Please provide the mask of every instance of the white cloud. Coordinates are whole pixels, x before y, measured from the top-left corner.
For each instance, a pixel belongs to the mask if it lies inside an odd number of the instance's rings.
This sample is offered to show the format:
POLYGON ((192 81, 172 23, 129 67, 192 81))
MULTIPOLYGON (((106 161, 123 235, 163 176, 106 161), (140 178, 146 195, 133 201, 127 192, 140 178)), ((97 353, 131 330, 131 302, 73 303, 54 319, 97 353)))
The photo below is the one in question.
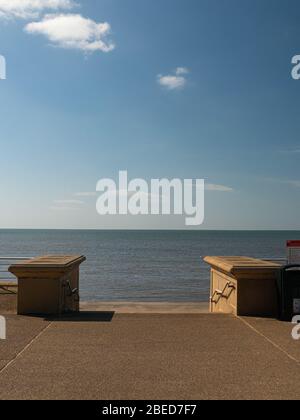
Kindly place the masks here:
POLYGON ((79 14, 48 14, 40 22, 33 22, 26 25, 25 30, 27 33, 34 34, 43 35, 48 38, 53 45, 61 48, 70 49, 77 49, 86 52, 93 52, 97 51, 108 52, 112 51, 115 47, 113 43, 107 40, 107 37, 110 33, 111 28, 109 23, 98 23, 90 19, 84 17, 79 14))
POLYGON ((19 18, 24 19, 35 18, 39 16, 42 11, 49 10, 70 9, 77 5, 75 3, 73 0, 0 0, 0 17, 9 18, 19 18))
POLYGON ((184 75, 189 73, 189 69, 185 67, 178 67, 176 70, 176 74, 177 76, 184 75))
POLYGON ((176 90, 184 88, 187 82, 186 76, 189 72, 189 70, 185 67, 179 67, 175 70, 175 74, 163 75, 158 75, 157 78, 158 83, 163 87, 167 88, 169 90, 176 90))

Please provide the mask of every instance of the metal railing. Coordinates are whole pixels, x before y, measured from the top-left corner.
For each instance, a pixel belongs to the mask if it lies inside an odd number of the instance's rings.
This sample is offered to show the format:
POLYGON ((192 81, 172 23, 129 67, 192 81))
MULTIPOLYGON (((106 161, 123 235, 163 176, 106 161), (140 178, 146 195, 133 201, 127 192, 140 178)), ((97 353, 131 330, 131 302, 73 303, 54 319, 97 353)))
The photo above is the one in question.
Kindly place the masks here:
POLYGON ((228 281, 225 285, 222 291, 218 289, 216 289, 211 297, 210 296, 211 303, 218 304, 222 297, 223 298, 229 299, 229 298, 234 290, 236 289, 236 287, 233 282, 228 281), (226 293, 227 291, 228 289, 228 293, 226 293), (215 298, 216 296, 216 300, 215 298))
POLYGON ((24 261, 32 259, 32 257, 0 257, 0 282, 15 283, 16 283, 16 279, 10 272, 9 274, 8 268, 10 265, 19 261, 24 261))

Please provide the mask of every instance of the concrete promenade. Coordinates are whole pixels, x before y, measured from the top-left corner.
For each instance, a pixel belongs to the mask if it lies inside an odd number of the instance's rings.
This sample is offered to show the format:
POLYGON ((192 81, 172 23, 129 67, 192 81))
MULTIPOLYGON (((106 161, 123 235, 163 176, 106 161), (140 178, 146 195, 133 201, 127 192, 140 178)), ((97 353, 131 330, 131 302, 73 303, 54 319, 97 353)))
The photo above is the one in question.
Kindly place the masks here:
POLYGON ((110 311, 109 304, 93 306, 83 305, 84 312, 77 316, 52 319, 21 317, 11 314, 6 315, 8 327, 8 339, 0 342, 0 399, 195 399, 300 399, 300 343, 291 339, 291 324, 269 319, 243 318, 205 313, 204 307, 197 314, 193 305, 176 306, 169 305, 168 312, 165 305, 136 305, 134 310, 127 309, 132 305, 121 305, 113 304, 110 311))

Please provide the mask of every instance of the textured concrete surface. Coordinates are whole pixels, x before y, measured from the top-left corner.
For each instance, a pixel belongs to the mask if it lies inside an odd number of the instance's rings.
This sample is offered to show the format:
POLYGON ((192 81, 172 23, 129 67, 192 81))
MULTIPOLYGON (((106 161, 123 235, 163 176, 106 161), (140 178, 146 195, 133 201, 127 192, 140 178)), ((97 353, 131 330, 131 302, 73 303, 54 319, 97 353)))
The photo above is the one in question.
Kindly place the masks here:
MULTIPOLYGON (((7 340, 0 340, 0 372, 6 365, 11 363, 17 357, 19 353, 23 351, 29 343, 43 331, 45 327, 49 325, 50 323, 42 319, 35 318, 31 318, 19 317, 15 315, 5 315, 6 320, 7 324, 7 340)), ((0 374, 0 384, 1 382, 1 372, 0 374)))
POLYGON ((279 322, 273 319, 252 318, 248 318, 244 317, 243 321, 258 334, 260 334, 280 348, 284 352, 286 352, 291 358, 295 358, 300 364, 300 341, 292 340, 291 335, 292 330, 293 326, 288 322, 279 322))
POLYGON ((77 316, 56 320, 8 316, 8 341, 0 341, 0 399, 300 399, 300 342, 294 342, 291 337, 291 325, 272 320, 256 319, 240 319, 232 316, 203 314, 123 314, 87 312, 77 316))

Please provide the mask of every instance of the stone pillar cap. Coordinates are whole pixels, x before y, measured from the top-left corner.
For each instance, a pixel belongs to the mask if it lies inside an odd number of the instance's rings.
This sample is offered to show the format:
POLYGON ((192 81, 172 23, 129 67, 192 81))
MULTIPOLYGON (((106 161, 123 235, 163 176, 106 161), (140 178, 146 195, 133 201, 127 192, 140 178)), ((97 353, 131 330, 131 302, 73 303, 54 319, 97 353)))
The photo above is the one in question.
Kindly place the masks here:
POLYGON ((60 255, 62 256, 54 255, 43 256, 34 258, 29 260, 20 261, 19 263, 14 264, 9 267, 9 271, 17 276, 20 272, 35 271, 42 271, 46 270, 53 271, 67 271, 73 268, 73 267, 82 263, 86 260, 86 256, 66 255, 60 255))

